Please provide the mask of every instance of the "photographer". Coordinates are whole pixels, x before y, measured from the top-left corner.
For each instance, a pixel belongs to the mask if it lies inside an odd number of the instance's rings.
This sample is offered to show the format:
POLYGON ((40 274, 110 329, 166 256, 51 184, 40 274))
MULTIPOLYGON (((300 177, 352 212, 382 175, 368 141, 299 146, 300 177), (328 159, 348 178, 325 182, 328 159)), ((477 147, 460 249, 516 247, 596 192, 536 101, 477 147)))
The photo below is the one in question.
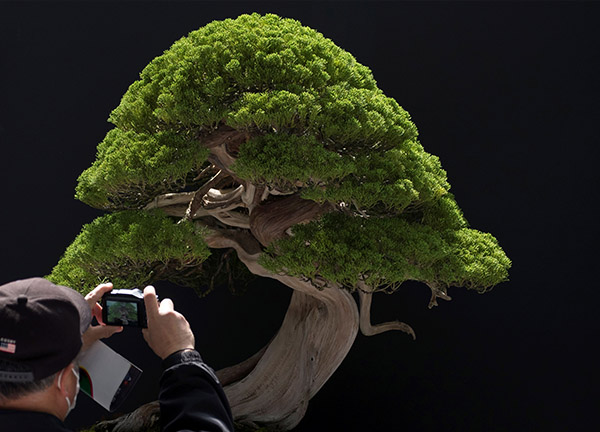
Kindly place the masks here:
MULTIPOLYGON (((121 331, 122 327, 103 325, 99 301, 104 294, 112 290, 112 284, 101 284, 84 298, 72 289, 55 285, 43 278, 32 278, 13 282, 0 286, 0 424, 3 432, 68 431, 63 422, 75 405, 79 386, 78 354, 100 339, 121 331), (90 326, 92 316, 96 317, 100 325, 90 326)), ((170 298, 158 303, 153 287, 148 287, 143 291, 149 328, 143 330, 144 337, 150 347, 163 361, 164 371, 160 381, 160 400, 162 431, 233 431, 232 416, 226 397, 213 371, 205 364, 194 348, 194 336, 186 319, 176 311, 170 298)))

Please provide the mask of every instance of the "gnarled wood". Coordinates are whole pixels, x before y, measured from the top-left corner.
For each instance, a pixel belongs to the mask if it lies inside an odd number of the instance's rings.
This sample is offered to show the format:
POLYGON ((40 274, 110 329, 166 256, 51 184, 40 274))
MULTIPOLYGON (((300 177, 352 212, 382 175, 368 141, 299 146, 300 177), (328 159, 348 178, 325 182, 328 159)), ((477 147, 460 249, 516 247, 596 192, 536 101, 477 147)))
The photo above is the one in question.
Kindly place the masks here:
POLYGON ((339 366, 352 346, 358 331, 359 317, 355 301, 348 292, 337 288, 318 290, 310 283, 290 276, 272 274, 257 263, 260 252, 255 240, 248 234, 239 231, 228 236, 223 233, 216 232, 205 240, 210 247, 217 248, 233 247, 241 260, 251 272, 261 276, 275 279, 295 290, 281 328, 253 370, 243 379, 224 388, 237 422, 253 425, 267 425, 280 430, 288 430, 297 425, 304 415, 309 401, 339 366))
POLYGON ((189 202, 189 204, 184 216, 184 219, 191 220, 199 208, 202 207, 203 198, 220 179, 225 176, 223 172, 220 169, 215 175, 195 192, 192 198, 189 202))
POLYGON ((180 192, 178 193, 170 193, 158 195, 149 203, 144 207, 144 210, 150 210, 174 205, 183 204, 187 204, 191 201, 195 194, 195 192, 180 192))
POLYGON ((399 330, 411 335, 413 339, 417 339, 415 333, 411 326, 403 322, 395 321, 387 322, 375 325, 371 325, 370 313, 372 298, 372 292, 367 292, 359 289, 360 309, 360 331, 366 336, 370 336, 393 330, 399 330))
POLYGON ((244 378, 253 370, 268 348, 268 344, 258 352, 246 360, 236 365, 219 370, 215 372, 223 387, 232 383, 240 380, 244 378))
POLYGON ((267 246, 273 241, 284 236, 287 229, 292 226, 299 223, 307 223, 317 218, 330 209, 328 205, 322 204, 309 200, 302 199, 298 194, 282 197, 273 197, 255 206, 250 216, 250 228, 253 235, 262 245, 267 246))
POLYGON ((437 297, 447 301, 451 301, 452 299, 447 293, 445 288, 441 287, 434 283, 428 282, 427 284, 431 291, 431 297, 428 306, 429 310, 430 309, 435 306, 438 306, 437 297))
POLYGON ((222 211, 217 213, 211 213, 212 216, 224 224, 229 226, 247 229, 251 228, 250 227, 249 216, 237 212, 231 211, 222 211))
POLYGON ((202 207, 206 209, 217 208, 221 208, 236 203, 236 207, 243 206, 244 204, 241 198, 244 190, 244 185, 239 185, 238 187, 232 190, 224 191, 226 192, 215 189, 208 190, 206 194, 203 198, 203 203, 202 207))

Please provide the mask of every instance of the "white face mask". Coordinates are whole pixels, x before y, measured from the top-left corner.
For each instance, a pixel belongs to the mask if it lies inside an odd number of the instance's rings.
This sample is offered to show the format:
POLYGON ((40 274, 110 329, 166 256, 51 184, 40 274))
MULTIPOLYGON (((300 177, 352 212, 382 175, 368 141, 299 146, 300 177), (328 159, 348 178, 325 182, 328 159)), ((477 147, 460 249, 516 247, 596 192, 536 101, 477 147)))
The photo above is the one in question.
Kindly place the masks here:
MULTIPOLYGON (((79 367, 72 367, 71 370, 74 375, 75 375, 76 379, 76 389, 74 397, 72 403, 66 395, 65 397, 68 405, 68 409, 65 418, 68 416, 71 411, 75 408, 78 394, 80 389, 79 376, 79 367)), ((62 390, 61 387, 61 381, 63 370, 60 374, 58 380, 58 388, 62 390)))

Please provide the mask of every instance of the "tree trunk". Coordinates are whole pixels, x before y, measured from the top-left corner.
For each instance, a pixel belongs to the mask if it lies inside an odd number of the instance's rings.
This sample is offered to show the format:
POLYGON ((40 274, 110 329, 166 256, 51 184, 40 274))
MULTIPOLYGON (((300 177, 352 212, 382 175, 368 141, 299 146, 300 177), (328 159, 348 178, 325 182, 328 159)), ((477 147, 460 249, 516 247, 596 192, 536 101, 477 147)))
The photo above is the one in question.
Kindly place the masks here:
POLYGON ((275 279, 295 290, 281 328, 269 345, 256 366, 246 377, 225 387, 225 392, 230 402, 235 420, 241 424, 266 426, 274 430, 290 430, 298 424, 305 414, 309 400, 316 394, 345 358, 355 339, 359 328, 359 316, 356 302, 347 291, 334 287, 319 290, 308 282, 289 276, 272 274, 257 263, 259 253, 244 248, 246 238, 240 233, 236 239, 217 235, 206 240, 209 246, 217 248, 232 247, 236 249, 238 256, 251 272, 261 276, 275 279))
POLYGON ((295 290, 282 327, 253 371, 242 380, 225 387, 225 391, 230 402, 235 419, 242 424, 257 425, 267 425, 276 430, 289 430, 296 426, 304 416, 309 401, 319 390, 341 363, 347 354, 356 336, 358 327, 358 315, 354 301, 348 293, 331 288, 326 298, 320 299, 295 290))
MULTIPOLYGON (((246 362, 217 372, 225 384, 224 389, 229 400, 236 423, 250 427, 264 426, 273 431, 286 431, 296 426, 304 416, 310 399, 314 396, 336 370, 348 353, 356 337, 359 327, 359 314, 355 299, 346 291, 335 286, 319 290, 310 283, 294 277, 272 274, 258 264, 260 248, 250 235, 239 231, 232 235, 217 233, 205 240, 211 248, 235 248, 240 259, 253 274, 278 280, 294 290, 285 318, 279 331, 266 347, 246 362)), ((158 407, 157 403, 150 403, 127 415, 113 421, 100 423, 95 429, 104 431, 143 432, 156 425, 158 407)))

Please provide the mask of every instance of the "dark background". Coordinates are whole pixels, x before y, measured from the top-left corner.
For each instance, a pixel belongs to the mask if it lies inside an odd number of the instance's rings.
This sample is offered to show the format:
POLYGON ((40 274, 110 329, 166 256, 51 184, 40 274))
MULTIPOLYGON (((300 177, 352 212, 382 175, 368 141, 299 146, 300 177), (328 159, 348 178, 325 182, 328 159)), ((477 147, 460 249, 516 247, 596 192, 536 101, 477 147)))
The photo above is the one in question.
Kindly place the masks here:
MULTIPOLYGON (((77 176, 94 161, 96 145, 111 127, 105 120, 144 66, 179 38, 213 20, 256 11, 295 18, 316 29, 371 68, 381 89, 411 113, 426 150, 440 157, 456 197, 472 227, 494 234, 513 262, 510 281, 483 295, 457 288, 449 290, 453 300, 428 311, 429 290, 423 285, 405 285, 393 297, 382 294, 374 297, 373 322, 398 319, 411 323, 418 336, 415 342, 402 333, 387 333, 369 338, 359 335, 348 357, 312 401, 297 430, 541 431, 588 430, 594 428, 598 403, 597 322, 596 244, 598 127, 600 118, 598 71, 600 4, 579 2, 418 2, 164 2, 146 3, 42 2, 38 3, 0 3, 0 188, 1 215, 0 282, 47 274, 82 227, 101 213, 73 199, 77 176)), ((245 296, 234 296, 222 288, 201 301, 185 289, 157 283, 158 295, 169 296, 192 323, 200 352, 216 370, 242 360, 262 347, 279 328, 291 293, 288 288, 264 279, 251 284, 245 296)), ((123 411, 156 398, 160 362, 142 341, 139 331, 129 329, 108 341, 111 346, 146 371, 123 411)), ((109 415, 83 394, 67 422, 74 429, 109 415)))

